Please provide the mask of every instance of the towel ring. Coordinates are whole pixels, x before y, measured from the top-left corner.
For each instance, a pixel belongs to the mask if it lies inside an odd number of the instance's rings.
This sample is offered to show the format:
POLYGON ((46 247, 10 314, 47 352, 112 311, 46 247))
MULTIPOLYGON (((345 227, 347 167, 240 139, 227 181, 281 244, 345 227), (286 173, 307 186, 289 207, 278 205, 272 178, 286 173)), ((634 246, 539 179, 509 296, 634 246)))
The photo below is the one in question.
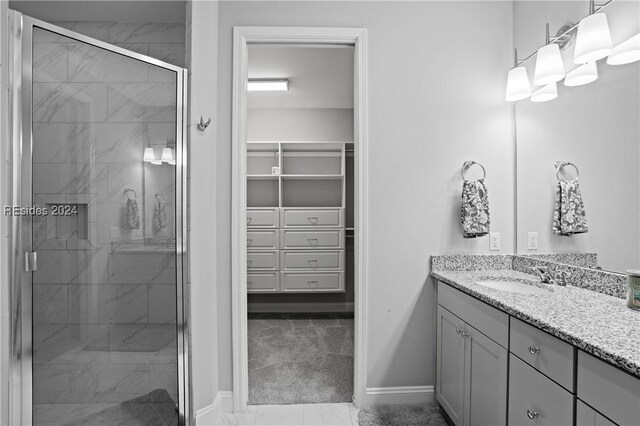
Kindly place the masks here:
POLYGON ((136 191, 130 188, 126 188, 125 191, 126 195, 129 200, 133 200, 137 199, 137 195, 136 191), (133 192, 134 197, 133 199, 131 198, 130 197, 131 192, 133 192))
POLYGON ((559 181, 564 179, 560 178, 559 174, 562 169, 567 166, 572 166, 575 170, 576 174, 576 178, 569 182, 578 180, 579 176, 579 170, 576 165, 571 162, 567 161, 557 161, 555 164, 556 172, 556 176, 559 181))
POLYGON ((461 174, 462 178, 465 182, 469 182, 468 181, 465 176, 465 172, 475 165, 479 166, 482 169, 483 175, 479 180, 483 182, 486 177, 486 171, 484 167, 481 164, 471 160, 466 160, 468 161, 465 161, 461 170, 461 174))
POLYGON ((165 198, 163 194, 159 193, 155 193, 157 194, 154 194, 157 200, 161 202, 165 202, 165 198))

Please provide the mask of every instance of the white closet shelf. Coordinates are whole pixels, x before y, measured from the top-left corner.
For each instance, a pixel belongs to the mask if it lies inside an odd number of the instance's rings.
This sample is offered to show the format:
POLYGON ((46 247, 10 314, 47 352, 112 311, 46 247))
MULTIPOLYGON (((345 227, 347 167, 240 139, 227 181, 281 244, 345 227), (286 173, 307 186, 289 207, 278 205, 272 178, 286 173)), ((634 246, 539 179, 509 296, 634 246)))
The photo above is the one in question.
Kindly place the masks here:
POLYGON ((314 175, 308 174, 298 174, 294 175, 290 174, 288 175, 280 175, 285 180, 341 180, 345 177, 342 175, 318 174, 314 175))
POLYGON ((279 176, 278 175, 266 174, 251 174, 246 176, 248 180, 277 180, 279 176))

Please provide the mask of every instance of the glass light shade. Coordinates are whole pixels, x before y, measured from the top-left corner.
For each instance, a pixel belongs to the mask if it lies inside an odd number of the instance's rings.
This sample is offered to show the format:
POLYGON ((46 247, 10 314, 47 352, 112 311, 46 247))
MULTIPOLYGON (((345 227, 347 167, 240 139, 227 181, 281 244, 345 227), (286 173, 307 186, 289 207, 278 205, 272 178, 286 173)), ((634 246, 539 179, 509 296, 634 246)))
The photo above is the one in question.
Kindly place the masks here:
POLYGON ((607 59, 607 64, 612 65, 619 65, 631 63, 640 60, 640 33, 639 33, 614 47, 607 59))
POLYGON ((289 80, 249 80, 247 84, 247 91, 289 91, 289 80))
POLYGON ((579 86, 587 84, 597 80, 598 76, 597 66, 595 61, 593 61, 582 65, 566 74, 564 81, 565 86, 579 86))
POLYGON ((505 99, 509 102, 513 102, 527 98, 531 95, 531 89, 526 68, 524 67, 515 67, 509 71, 508 76, 505 99))
POLYGON ((558 44, 552 43, 541 47, 537 53, 536 63, 534 77, 534 81, 535 85, 547 85, 562 80, 565 75, 565 71, 558 44))
POLYGON ((581 64, 599 60, 609 55, 612 50, 612 43, 607 18, 604 13, 596 13, 586 17, 579 22, 574 53, 574 63, 581 64))
POLYGON ((557 86, 555 82, 543 87, 532 93, 530 100, 533 102, 546 102, 557 98, 558 94, 557 93, 557 86))
POLYGON ((143 161, 146 162, 151 162, 155 161, 155 156, 154 149, 150 147, 146 147, 144 151, 143 157, 143 161))
POLYGON ((172 161, 173 160, 172 149, 170 148, 163 148, 162 152, 161 161, 164 162, 168 163, 172 161))
POLYGON ((176 159, 175 150, 173 149, 171 149, 171 160, 167 162, 171 165, 176 165, 176 159))

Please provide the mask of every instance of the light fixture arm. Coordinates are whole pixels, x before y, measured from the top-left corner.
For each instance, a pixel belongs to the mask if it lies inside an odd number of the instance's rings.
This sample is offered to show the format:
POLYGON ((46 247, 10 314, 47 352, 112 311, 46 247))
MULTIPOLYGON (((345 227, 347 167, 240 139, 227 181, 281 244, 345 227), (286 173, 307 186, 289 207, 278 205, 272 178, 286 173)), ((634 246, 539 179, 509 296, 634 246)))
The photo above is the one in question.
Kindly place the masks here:
MULTIPOLYGON (((550 27, 548 22, 546 23, 545 40, 545 45, 546 45, 550 44, 551 40, 550 35, 550 27)), ((590 0, 592 1, 594 0, 590 0)))

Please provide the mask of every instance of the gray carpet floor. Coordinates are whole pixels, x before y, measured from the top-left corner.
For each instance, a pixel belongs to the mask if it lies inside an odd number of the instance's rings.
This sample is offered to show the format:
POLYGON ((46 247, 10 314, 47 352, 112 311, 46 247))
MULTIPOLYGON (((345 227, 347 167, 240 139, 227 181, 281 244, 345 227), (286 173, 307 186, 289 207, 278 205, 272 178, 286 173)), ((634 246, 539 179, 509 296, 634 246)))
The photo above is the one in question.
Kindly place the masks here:
POLYGON ((358 416, 359 426, 447 426, 447 423, 442 413, 440 408, 435 405, 423 404, 400 404, 396 405, 381 405, 365 410, 360 410, 358 416))
POLYGON ((349 318, 324 318, 315 316, 259 317, 249 317, 248 325, 249 379, 249 405, 273 405, 351 402, 353 393, 353 366, 354 320, 349 318))

